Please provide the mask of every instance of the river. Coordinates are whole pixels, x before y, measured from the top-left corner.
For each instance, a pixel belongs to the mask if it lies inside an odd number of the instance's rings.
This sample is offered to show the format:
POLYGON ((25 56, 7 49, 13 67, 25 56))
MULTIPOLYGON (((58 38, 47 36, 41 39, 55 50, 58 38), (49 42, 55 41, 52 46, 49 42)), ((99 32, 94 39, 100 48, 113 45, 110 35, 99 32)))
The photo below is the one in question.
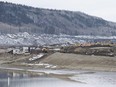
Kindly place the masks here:
POLYGON ((34 74, 34 75, 26 73, 22 73, 14 72, 15 71, 11 72, 0 72, 0 87, 116 87, 116 72, 100 72, 94 71, 90 72, 90 71, 73 70, 38 70, 38 74, 39 72, 44 72, 44 74, 41 73, 37 75, 34 74))

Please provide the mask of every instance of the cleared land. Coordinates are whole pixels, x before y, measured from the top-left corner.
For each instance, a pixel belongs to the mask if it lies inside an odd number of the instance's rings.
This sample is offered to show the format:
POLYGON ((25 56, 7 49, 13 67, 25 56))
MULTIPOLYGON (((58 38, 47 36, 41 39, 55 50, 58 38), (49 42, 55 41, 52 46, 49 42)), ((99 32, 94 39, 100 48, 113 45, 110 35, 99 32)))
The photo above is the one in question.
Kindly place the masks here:
POLYGON ((100 56, 88 55, 84 55, 69 53, 61 53, 57 52, 52 54, 51 54, 47 56, 46 56, 43 58, 34 62, 27 62, 32 55, 15 55, 13 56, 9 54, 0 54, 0 66, 3 65, 1 66, 10 67, 14 67, 23 68, 27 69, 31 67, 37 69, 41 68, 45 68, 45 64, 56 66, 56 67, 52 69, 69 69, 90 70, 107 71, 116 71, 116 56, 112 57, 106 56, 100 56), (43 67, 42 65, 43 63, 43 67))
POLYGON ((93 70, 108 71, 116 71, 116 57, 99 56, 89 55, 80 55, 76 54, 62 53, 55 53, 51 55, 46 58, 40 62, 45 63, 46 63, 58 66, 60 68, 75 69, 82 69, 93 70))

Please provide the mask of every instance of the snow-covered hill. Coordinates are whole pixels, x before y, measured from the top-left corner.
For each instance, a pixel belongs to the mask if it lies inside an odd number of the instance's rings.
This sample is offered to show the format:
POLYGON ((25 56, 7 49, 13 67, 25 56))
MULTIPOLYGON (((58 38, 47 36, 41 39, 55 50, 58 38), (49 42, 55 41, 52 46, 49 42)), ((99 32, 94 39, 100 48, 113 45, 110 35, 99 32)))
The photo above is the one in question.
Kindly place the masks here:
POLYGON ((60 44, 68 44, 66 43, 71 44, 73 44, 78 42, 79 43, 83 43, 88 41, 101 40, 108 40, 106 39, 111 40, 116 40, 116 36, 105 37, 104 35, 104 37, 98 36, 76 36, 64 35, 60 34, 62 35, 57 35, 41 34, 30 34, 26 32, 23 33, 11 34, 0 35, 0 45, 45 45, 60 44))
POLYGON ((59 33, 70 35, 102 35, 109 36, 116 35, 116 23, 110 22, 98 17, 91 16, 82 12, 76 11, 77 12, 62 10, 55 10, 49 9, 35 8, 27 6, 14 4, 6 2, 1 2, 0 0, 0 32, 1 34, 12 33, 26 32, 30 33, 34 34, 32 33, 51 34, 61 34, 59 33))

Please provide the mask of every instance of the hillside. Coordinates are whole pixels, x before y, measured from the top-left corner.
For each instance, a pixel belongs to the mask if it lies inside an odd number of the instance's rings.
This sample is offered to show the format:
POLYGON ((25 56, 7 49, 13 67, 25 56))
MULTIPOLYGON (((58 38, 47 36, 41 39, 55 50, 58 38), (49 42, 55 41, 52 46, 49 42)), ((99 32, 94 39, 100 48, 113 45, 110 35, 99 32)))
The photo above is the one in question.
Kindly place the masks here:
POLYGON ((27 6, 20 5, 4 2, 0 2, 0 30, 1 34, 12 33, 17 33, 24 32, 41 34, 45 33, 46 34, 60 34, 77 35, 104 35, 109 36, 116 35, 116 23, 110 22, 98 17, 90 16, 84 13, 80 12, 76 12, 60 10, 53 10, 47 9, 35 8, 27 6))

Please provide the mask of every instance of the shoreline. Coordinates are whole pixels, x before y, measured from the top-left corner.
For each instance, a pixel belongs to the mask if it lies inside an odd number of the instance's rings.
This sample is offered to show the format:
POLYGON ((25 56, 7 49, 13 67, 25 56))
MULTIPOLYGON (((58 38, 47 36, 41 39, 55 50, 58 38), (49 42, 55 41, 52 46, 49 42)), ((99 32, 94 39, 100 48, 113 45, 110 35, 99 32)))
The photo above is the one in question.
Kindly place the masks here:
MULTIPOLYGON (((3 65, 2 63, 2 59, 0 62, 1 62, 0 67, 9 68, 15 68, 27 70, 28 69, 46 69, 57 70, 61 69, 62 71, 62 69, 73 70, 83 70, 96 71, 111 72, 116 72, 116 57, 99 56, 87 55, 83 55, 68 53, 61 53, 57 52, 55 53, 54 53, 40 60, 36 61, 36 63, 26 63, 25 58, 27 61, 28 57, 29 56, 24 57, 24 56, 21 57, 20 55, 19 59, 17 58, 16 60, 9 61, 10 62, 11 62, 11 63, 7 64, 6 65, 4 60, 3 65), (12 63, 12 62, 13 61, 17 61, 15 62, 12 63)), ((7 60, 6 63, 8 62, 8 61, 7 60)))
POLYGON ((72 54, 66 53, 55 53, 49 56, 40 62, 45 63, 46 63, 58 66, 60 69, 67 69, 82 70, 90 70, 101 71, 116 72, 116 57, 99 56, 84 55, 74 54, 70 53, 72 54))

